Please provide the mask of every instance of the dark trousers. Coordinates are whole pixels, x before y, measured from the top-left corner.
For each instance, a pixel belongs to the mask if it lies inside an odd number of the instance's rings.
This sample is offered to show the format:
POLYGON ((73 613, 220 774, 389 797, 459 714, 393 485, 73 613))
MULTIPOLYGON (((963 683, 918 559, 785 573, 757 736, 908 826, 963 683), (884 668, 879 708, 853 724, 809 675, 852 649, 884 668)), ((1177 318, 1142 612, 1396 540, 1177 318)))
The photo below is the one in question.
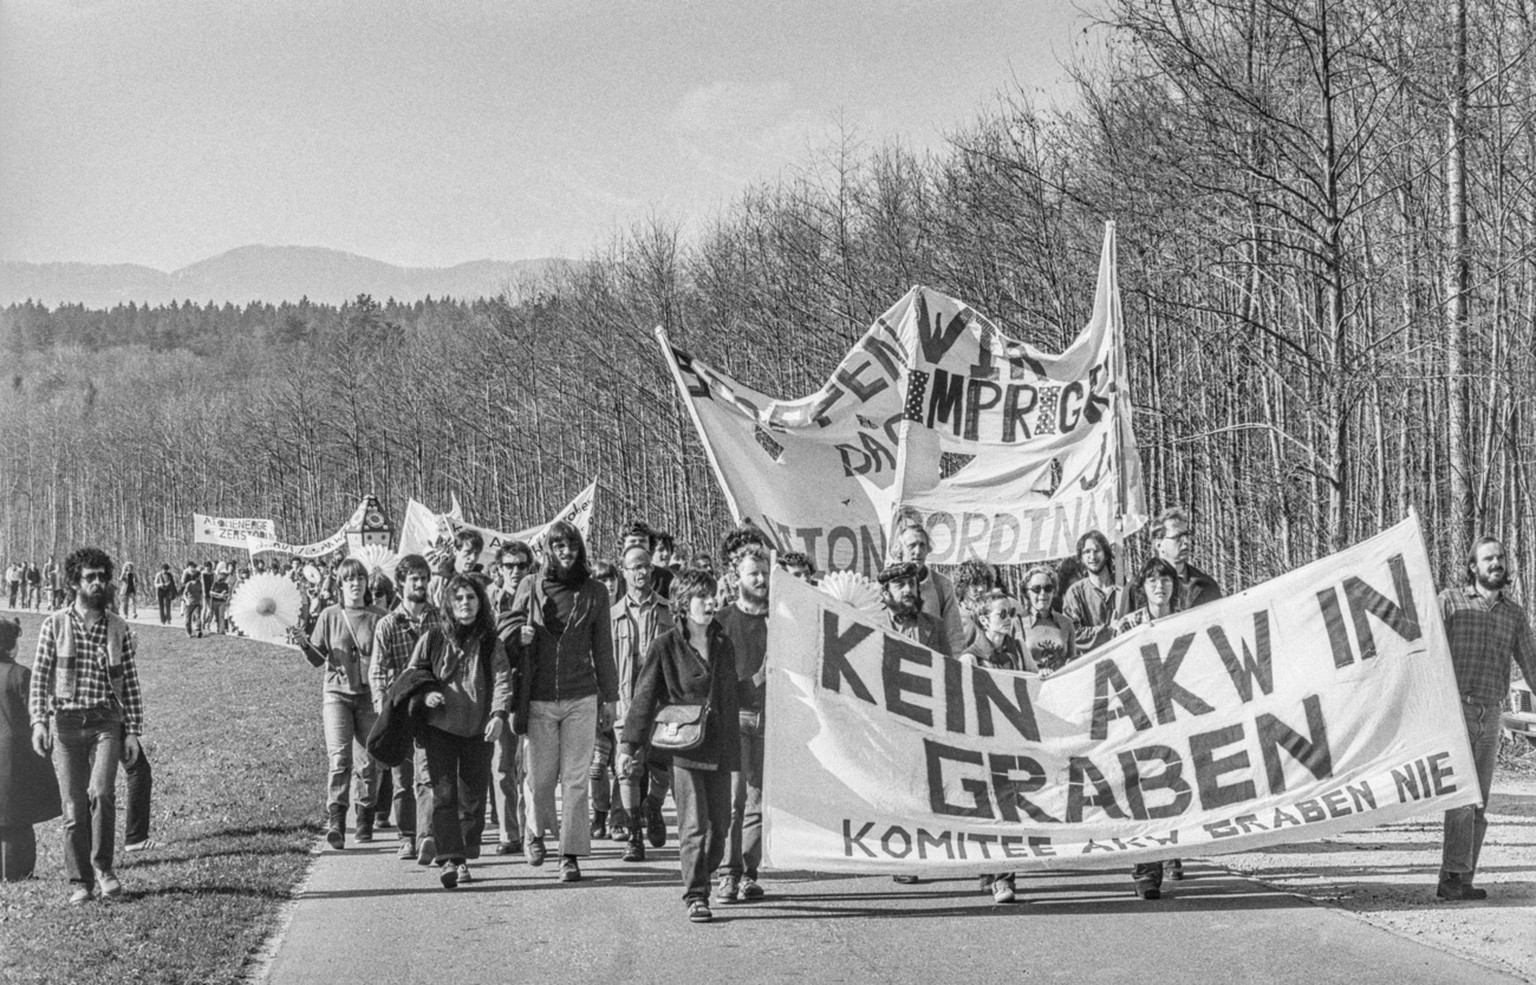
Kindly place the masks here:
POLYGON ((160 594, 157 598, 160 621, 162 625, 170 625, 172 621, 172 613, 174 598, 172 594, 160 594))
POLYGON ((63 804, 65 869, 70 881, 88 888, 95 884, 95 871, 113 868, 116 814, 115 785, 117 767, 121 756, 123 728, 121 718, 115 711, 55 712, 53 762, 63 804))
MULTIPOLYGON (((417 795, 415 778, 416 768, 413 755, 407 757, 402 763, 385 771, 390 778, 394 823, 402 839, 416 837, 417 795)), ((383 801, 382 781, 380 794, 375 807, 383 801)))
POLYGON ((1482 804, 1465 806, 1445 812, 1442 863, 1440 877, 1443 882, 1452 877, 1470 884, 1474 877, 1487 827, 1486 808, 1491 791, 1501 730, 1501 705, 1470 702, 1463 699, 1462 711, 1470 745, 1482 804))
POLYGON ((152 769, 146 753, 141 743, 140 754, 133 765, 124 767, 126 782, 125 841, 127 845, 134 845, 148 840, 150 831, 150 813, 153 782, 152 769))
POLYGON ((673 765, 673 792, 678 811, 678 840, 685 901, 708 899, 712 875, 724 859, 729 835, 731 811, 732 775, 730 771, 689 769, 673 765))
POLYGON ((427 768, 432 790, 431 832, 435 842, 435 861, 457 863, 480 856, 480 845, 485 825, 485 796, 489 781, 493 748, 481 735, 460 736, 429 726, 425 730, 427 768))

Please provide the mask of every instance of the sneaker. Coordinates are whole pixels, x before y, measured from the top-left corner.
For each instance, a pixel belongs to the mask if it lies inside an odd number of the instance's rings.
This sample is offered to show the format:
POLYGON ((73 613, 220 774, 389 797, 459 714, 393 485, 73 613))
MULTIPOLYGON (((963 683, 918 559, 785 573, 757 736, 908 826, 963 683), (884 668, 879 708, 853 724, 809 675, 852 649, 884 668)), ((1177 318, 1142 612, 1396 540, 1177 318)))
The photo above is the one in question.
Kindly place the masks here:
POLYGON ((628 841, 628 829, 626 825, 616 824, 610 821, 608 833, 608 837, 611 842, 622 843, 628 841))
POLYGON ((430 835, 418 838, 417 843, 418 850, 417 855, 417 861, 419 865, 428 866, 435 863, 435 839, 430 835))
POLYGON ((662 803, 658 800, 647 798, 645 805, 647 834, 650 845, 656 848, 665 847, 667 840, 667 830, 662 808, 662 803))
POLYGON ((696 899, 687 902, 687 916, 689 921, 693 923, 707 923, 712 921, 713 915, 706 901, 701 899, 696 899))
POLYGON ((563 882, 572 883, 580 881, 581 877, 578 861, 576 855, 564 855, 559 878, 563 882))
POLYGON ((112 898, 120 896, 123 890, 121 882, 111 869, 95 871, 97 885, 102 896, 112 898))
POLYGON ((403 860, 415 859, 417 852, 414 838, 408 837, 402 837, 399 841, 397 852, 397 858, 403 860))
POLYGON ((534 867, 543 866, 547 853, 543 835, 530 837, 526 841, 527 864, 534 867))
POLYGON ((68 903, 73 906, 79 906, 89 902, 92 898, 92 891, 90 888, 82 887, 73 890, 68 897, 68 903))
POLYGON ((472 877, 471 872, 467 862, 459 862, 456 867, 457 877, 458 883, 462 884, 472 882, 472 877))
POLYGON ((738 877, 728 874, 722 874, 719 879, 713 895, 713 902, 721 904, 732 904, 738 902, 740 898, 738 877))
POLYGON ((1176 881, 1181 881, 1185 878, 1181 859, 1170 859, 1167 863, 1167 873, 1169 878, 1176 881))
POLYGON ((1016 897, 1014 882, 1008 878, 998 878, 993 881, 992 888, 992 896, 995 904, 1005 904, 1014 902, 1016 897))
POLYGON ((130 853, 134 853, 146 851, 160 846, 160 843, 151 838, 140 842, 126 844, 124 850, 130 853))
POLYGON ((756 901, 764 898, 765 892, 753 876, 743 876, 740 882, 740 895, 743 900, 750 901, 756 901))
POLYGON ((522 853, 522 846, 521 842, 498 842, 494 851, 496 855, 501 856, 513 855, 522 853))
POLYGON ((457 887, 459 880, 459 875, 457 867, 450 862, 444 862, 439 868, 439 875, 440 881, 444 888, 449 889, 453 889, 457 887))

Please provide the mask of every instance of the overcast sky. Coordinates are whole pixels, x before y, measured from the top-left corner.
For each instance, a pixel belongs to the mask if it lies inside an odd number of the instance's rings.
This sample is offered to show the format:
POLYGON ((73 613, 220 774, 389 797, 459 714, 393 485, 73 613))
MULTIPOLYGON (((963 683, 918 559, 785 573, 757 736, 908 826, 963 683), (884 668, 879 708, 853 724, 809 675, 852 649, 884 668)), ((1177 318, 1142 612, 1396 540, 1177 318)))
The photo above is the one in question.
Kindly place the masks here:
POLYGON ((167 271, 244 244, 327 246, 406 265, 439 266, 470 260, 583 255, 621 225, 653 211, 684 222, 713 214, 747 184, 806 160, 844 125, 870 144, 896 138, 919 150, 936 146, 1002 89, 1018 84, 1048 100, 1066 95, 1060 61, 1069 56, 1083 26, 1071 0, 860 0, 745 0, 614 2, 487 0, 0 0, 0 260, 136 262, 167 271))

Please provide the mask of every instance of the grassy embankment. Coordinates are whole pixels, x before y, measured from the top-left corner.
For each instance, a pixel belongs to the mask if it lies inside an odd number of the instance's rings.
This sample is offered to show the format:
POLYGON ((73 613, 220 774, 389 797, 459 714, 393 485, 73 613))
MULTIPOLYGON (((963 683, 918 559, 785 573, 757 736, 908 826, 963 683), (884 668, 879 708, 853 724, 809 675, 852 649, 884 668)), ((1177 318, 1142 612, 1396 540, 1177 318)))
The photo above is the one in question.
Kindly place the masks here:
MULTIPOLYGON (((319 829, 325 765, 319 722, 320 686, 316 673, 291 650, 231 637, 188 640, 179 630, 140 626, 140 673, 146 701, 146 746, 154 771, 152 835, 162 846, 137 855, 121 852, 124 788, 120 773, 117 871, 126 889, 121 900, 71 907, 63 868, 59 820, 37 826, 40 853, 35 880, 0 884, 0 979, 8 983, 73 983, 104 979, 119 983, 219 983, 240 981, 248 957, 274 927, 278 909, 305 873, 319 829)), ((40 619, 24 615, 19 662, 31 664, 40 619)))

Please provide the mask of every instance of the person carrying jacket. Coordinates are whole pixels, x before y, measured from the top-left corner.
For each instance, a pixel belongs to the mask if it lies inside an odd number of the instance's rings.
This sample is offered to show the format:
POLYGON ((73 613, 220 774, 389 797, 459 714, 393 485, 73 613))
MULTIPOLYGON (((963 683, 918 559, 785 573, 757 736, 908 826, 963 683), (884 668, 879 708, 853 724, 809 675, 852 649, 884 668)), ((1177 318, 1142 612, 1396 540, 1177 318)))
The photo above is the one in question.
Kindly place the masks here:
POLYGON ((431 835, 442 886, 451 889, 471 878, 468 861, 479 857, 493 747, 506 727, 513 696, 510 666, 482 585, 470 575, 454 574, 445 586, 450 608, 426 631, 415 647, 408 670, 431 670, 439 685, 426 691, 424 727, 418 732, 426 753, 427 770, 432 789, 431 835))

